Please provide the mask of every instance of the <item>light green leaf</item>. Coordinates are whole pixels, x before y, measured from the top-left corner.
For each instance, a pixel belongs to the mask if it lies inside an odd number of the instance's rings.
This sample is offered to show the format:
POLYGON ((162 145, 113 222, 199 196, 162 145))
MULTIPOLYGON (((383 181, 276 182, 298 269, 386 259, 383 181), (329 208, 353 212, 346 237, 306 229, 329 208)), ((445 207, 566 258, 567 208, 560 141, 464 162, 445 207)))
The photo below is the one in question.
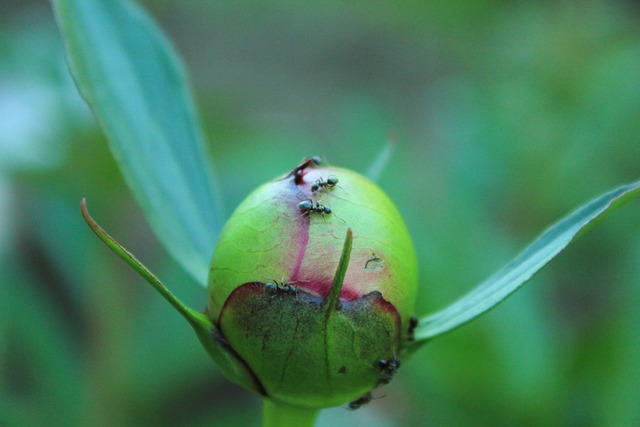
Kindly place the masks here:
POLYGON ((549 228, 509 263, 470 292, 455 302, 441 310, 420 320, 415 332, 415 342, 429 340, 452 330, 474 319, 497 305, 527 282, 530 278, 570 244, 585 232, 606 214, 626 201, 640 194, 640 181, 622 186, 595 199, 578 209, 549 228))
POLYGON ((221 224, 219 196, 214 185, 212 169, 205 152, 204 137, 181 63, 167 39, 141 8, 126 0, 52 0, 59 26, 64 37, 69 64, 79 90, 92 109, 107 136, 113 153, 127 182, 141 206, 155 233, 174 258, 201 283, 205 285, 209 262, 221 224))

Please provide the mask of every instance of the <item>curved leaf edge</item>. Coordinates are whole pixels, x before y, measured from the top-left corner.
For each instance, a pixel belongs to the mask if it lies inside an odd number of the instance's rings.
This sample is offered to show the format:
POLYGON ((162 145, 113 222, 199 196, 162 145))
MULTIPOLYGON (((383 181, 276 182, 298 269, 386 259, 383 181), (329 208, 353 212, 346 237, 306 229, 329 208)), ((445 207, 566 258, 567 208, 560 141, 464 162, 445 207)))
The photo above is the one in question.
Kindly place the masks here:
POLYGON ((547 229, 506 265, 462 297, 437 312, 421 318, 414 332, 414 341, 405 342, 405 351, 412 352, 426 342, 452 331, 466 324, 497 306, 526 283, 538 272, 572 243, 581 237, 609 214, 630 200, 640 195, 640 180, 614 189, 592 200, 561 219, 547 229), (528 268, 522 267, 531 261, 536 261, 528 268))
MULTIPOLYGON (((187 73, 177 50, 169 38, 144 8, 132 1, 122 0, 94 3, 102 6, 93 12, 92 3, 75 0, 51 0, 56 21, 64 40, 67 63, 77 89, 92 111, 108 140, 111 151, 126 181, 160 242, 174 259, 201 285, 206 287, 209 261, 225 216, 222 204, 222 196, 211 160, 205 143, 206 139, 187 73), (108 89, 92 85, 91 78, 108 71, 95 56, 94 50, 105 46, 91 46, 84 28, 89 24, 87 16, 92 13, 102 20, 114 19, 109 15, 115 10, 136 22, 137 31, 147 34, 149 42, 161 52, 164 66, 173 74, 176 103, 184 107, 182 114, 191 125, 193 151, 199 158, 197 168, 201 176, 200 182, 187 184, 181 176, 173 180, 193 188, 209 188, 202 201, 202 190, 197 204, 189 196, 176 207, 168 210, 158 205, 158 200, 168 195, 166 188, 146 188, 133 171, 137 168, 136 162, 129 159, 122 144, 134 144, 136 139, 122 142, 122 134, 113 125, 113 115, 125 115, 125 109, 120 110, 117 102, 105 103, 104 96, 110 97, 108 89), (186 207, 195 207, 190 214, 185 213, 186 207)), ((118 35, 110 32, 105 39, 113 40, 105 45, 118 44, 118 35)), ((136 118, 131 116, 121 119, 119 124, 136 118)), ((183 168, 189 166, 176 159, 177 164, 183 168)), ((134 73, 126 77, 137 79, 134 73)), ((187 187, 183 187, 184 192, 190 194, 187 187)))
POLYGON ((132 268, 146 281, 190 324, 199 340, 210 356, 229 380, 265 396, 266 392, 261 383, 244 360, 231 347, 222 335, 217 327, 206 315, 188 307, 173 294, 166 287, 155 275, 130 252, 106 232, 91 216, 88 211, 84 197, 81 202, 81 213, 86 223, 94 233, 107 247, 132 268))

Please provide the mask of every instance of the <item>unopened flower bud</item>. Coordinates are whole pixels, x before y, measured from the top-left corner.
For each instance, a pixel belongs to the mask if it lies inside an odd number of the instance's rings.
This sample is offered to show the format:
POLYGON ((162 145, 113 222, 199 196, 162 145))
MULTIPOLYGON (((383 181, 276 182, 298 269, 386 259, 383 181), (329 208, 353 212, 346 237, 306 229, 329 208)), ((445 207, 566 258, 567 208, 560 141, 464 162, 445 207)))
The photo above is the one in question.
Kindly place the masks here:
POLYGON ((403 220, 392 202, 376 185, 357 173, 348 170, 318 165, 316 161, 308 160, 283 177, 261 186, 244 200, 224 227, 211 263, 209 278, 209 300, 207 314, 226 341, 261 384, 268 398, 291 405, 315 408, 334 406, 351 401, 355 406, 375 387, 389 382, 400 365, 399 353, 402 339, 407 339, 417 291, 417 263, 412 243, 403 220), (335 281, 348 230, 352 239, 344 266, 348 265, 343 281, 335 281))

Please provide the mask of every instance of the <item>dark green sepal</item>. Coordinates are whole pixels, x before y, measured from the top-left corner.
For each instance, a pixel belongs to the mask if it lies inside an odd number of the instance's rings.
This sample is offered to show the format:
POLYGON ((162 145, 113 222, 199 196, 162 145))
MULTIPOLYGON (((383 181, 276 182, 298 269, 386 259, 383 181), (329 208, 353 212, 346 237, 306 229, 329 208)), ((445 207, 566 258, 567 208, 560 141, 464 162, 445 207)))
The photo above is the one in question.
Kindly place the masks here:
POLYGON ((81 200, 81 212, 84 219, 91 229, 110 249, 130 266, 144 279, 189 322, 203 346, 229 380, 264 395, 264 389, 253 373, 246 364, 222 337, 216 326, 209 320, 207 316, 188 307, 169 291, 161 281, 151 272, 132 254, 105 231, 90 215, 87 209, 85 199, 81 200))
POLYGON ((320 296, 301 290, 295 295, 280 293, 272 295, 265 290, 264 283, 251 282, 238 287, 227 300, 219 320, 219 327, 224 337, 248 364, 264 386, 269 397, 293 405, 308 407, 327 407, 339 405, 359 397, 379 384, 384 374, 377 362, 394 358, 399 352, 400 318, 395 308, 383 298, 378 291, 352 301, 340 300, 340 305, 326 321, 323 300, 320 296))
POLYGON ((230 381, 254 391, 262 396, 266 396, 266 392, 264 388, 249 366, 238 354, 220 334, 216 327, 208 330, 194 328, 197 336, 205 349, 225 376, 230 381))

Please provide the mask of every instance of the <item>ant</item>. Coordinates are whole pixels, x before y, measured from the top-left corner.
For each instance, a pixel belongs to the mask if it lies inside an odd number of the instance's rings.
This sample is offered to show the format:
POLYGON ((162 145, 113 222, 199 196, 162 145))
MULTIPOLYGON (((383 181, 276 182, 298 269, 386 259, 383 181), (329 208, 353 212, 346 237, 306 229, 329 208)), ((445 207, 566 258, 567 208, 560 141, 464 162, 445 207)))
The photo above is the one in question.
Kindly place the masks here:
POLYGON ((323 163, 323 159, 319 156, 314 156, 310 157, 305 157, 303 160, 303 162, 309 161, 310 159, 313 166, 318 166, 323 163))
POLYGON ((298 206, 302 213, 310 215, 310 214, 315 213, 321 214, 324 218, 324 214, 328 215, 332 213, 332 211, 330 207, 313 201, 309 199, 310 200, 305 200, 299 203, 298 206))
POLYGON ((379 385, 384 384, 388 384, 396 373, 400 366, 400 361, 399 357, 395 356, 389 360, 385 359, 381 359, 377 361, 377 365, 380 370, 380 378, 379 385))
POLYGON ((271 295, 274 296, 280 293, 295 295, 297 295, 298 287, 293 284, 298 282, 285 282, 282 280, 279 282, 274 279, 273 282, 266 283, 264 286, 266 292, 271 295))
POLYGON ((355 400, 351 401, 348 405, 349 409, 354 410, 358 409, 362 406, 367 404, 370 403, 373 398, 371 392, 367 392, 367 393, 360 397, 355 400))
POLYGON ((311 187, 311 191, 315 193, 319 191, 320 190, 327 190, 332 189, 336 186, 338 182, 338 178, 337 178, 333 176, 329 176, 326 181, 321 177, 317 180, 315 182, 311 187))

